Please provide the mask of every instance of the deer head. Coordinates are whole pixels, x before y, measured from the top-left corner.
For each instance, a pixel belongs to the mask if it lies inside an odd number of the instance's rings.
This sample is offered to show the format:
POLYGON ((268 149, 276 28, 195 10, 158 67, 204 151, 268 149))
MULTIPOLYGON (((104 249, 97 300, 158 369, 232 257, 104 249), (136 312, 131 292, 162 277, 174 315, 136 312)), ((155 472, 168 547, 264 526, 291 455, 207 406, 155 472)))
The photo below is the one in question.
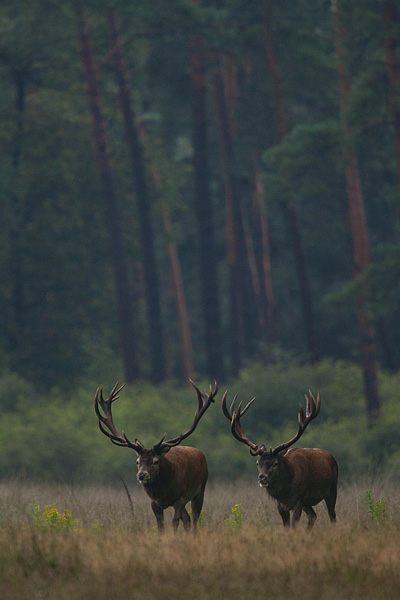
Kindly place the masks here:
POLYGON ((190 378, 189 380, 197 393, 198 401, 198 405, 193 422, 187 431, 171 439, 165 440, 165 436, 157 443, 150 448, 145 448, 143 444, 137 439, 133 442, 129 440, 124 431, 122 431, 122 435, 118 432, 113 423, 112 412, 112 403, 118 398, 120 393, 124 386, 118 387, 118 382, 116 383, 107 400, 104 400, 101 387, 97 389, 95 397, 95 411, 98 418, 98 424, 101 431, 104 434, 116 445, 131 448, 136 451, 138 456, 137 461, 137 479, 142 483, 148 484, 157 479, 159 475, 160 465, 165 455, 174 447, 178 445, 192 434, 200 420, 206 411, 213 402, 218 391, 217 383, 215 381, 215 389, 210 388, 209 394, 202 393, 190 378))
POLYGON ((239 403, 237 410, 235 410, 237 395, 235 395, 229 410, 227 409, 226 401, 227 391, 222 398, 222 408, 224 415, 231 421, 231 430, 234 437, 239 441, 245 444, 250 448, 250 452, 253 456, 257 456, 258 479, 261 487, 268 487, 279 473, 281 458, 291 446, 297 442, 304 432, 309 423, 317 416, 320 410, 321 402, 319 392, 316 401, 309 389, 309 396, 305 395, 306 403, 306 407, 305 412, 300 402, 300 409, 298 415, 298 422, 299 426, 297 434, 288 441, 268 450, 264 445, 259 446, 248 439, 243 430, 240 419, 247 411, 256 398, 251 399, 249 403, 242 410, 242 402, 239 403))

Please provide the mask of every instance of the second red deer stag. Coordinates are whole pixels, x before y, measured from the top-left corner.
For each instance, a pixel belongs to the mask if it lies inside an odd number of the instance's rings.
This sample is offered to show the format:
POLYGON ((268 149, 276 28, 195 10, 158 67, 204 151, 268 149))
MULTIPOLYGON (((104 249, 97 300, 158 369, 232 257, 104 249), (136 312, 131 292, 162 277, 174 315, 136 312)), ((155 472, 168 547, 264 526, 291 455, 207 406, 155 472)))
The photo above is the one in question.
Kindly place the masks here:
POLYGON ((178 445, 194 431, 199 421, 214 399, 218 390, 216 382, 214 392, 210 386, 210 394, 202 393, 190 379, 190 381, 197 393, 198 401, 198 406, 193 423, 186 432, 168 440, 164 440, 165 436, 151 448, 145 448, 137 438, 134 442, 130 442, 124 432, 120 436, 113 423, 111 405, 119 396, 120 392, 124 386, 119 387, 117 382, 106 401, 103 397, 102 389, 98 388, 95 397, 95 409, 100 430, 116 445, 133 449, 137 454, 137 478, 150 498, 152 509, 157 521, 158 530, 162 530, 164 526, 164 509, 174 507, 173 526, 176 530, 181 519, 185 529, 189 530, 191 522, 185 506, 191 500, 193 528, 195 529, 202 509, 205 488, 208 476, 207 462, 203 453, 196 448, 178 445), (104 417, 100 411, 101 407, 104 417))
POLYGON ((308 518, 308 528, 311 529, 317 517, 313 507, 323 500, 326 504, 331 522, 336 522, 335 508, 337 493, 338 466, 335 459, 330 453, 322 449, 298 448, 290 448, 303 434, 307 426, 320 412, 321 401, 319 393, 316 402, 310 391, 310 397, 306 396, 306 409, 305 413, 301 403, 298 417, 299 427, 297 434, 290 440, 269 450, 263 445, 259 446, 249 440, 244 433, 240 420, 253 402, 254 398, 242 410, 242 402, 235 411, 236 395, 228 412, 226 404, 226 391, 222 400, 222 408, 225 415, 230 421, 232 434, 236 439, 250 447, 251 454, 258 457, 257 463, 259 484, 266 489, 269 495, 277 500, 278 509, 285 526, 290 526, 290 511, 292 511, 292 526, 295 527, 304 511, 308 518))

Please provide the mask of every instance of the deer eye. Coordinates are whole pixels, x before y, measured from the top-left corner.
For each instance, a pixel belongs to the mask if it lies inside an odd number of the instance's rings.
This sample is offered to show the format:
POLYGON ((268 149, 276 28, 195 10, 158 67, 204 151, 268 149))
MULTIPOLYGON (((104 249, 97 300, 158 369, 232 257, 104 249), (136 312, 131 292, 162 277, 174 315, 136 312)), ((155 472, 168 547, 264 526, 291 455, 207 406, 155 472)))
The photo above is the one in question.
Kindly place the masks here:
POLYGON ((154 458, 153 460, 153 464, 155 465, 159 463, 159 459, 158 458, 154 458))
POLYGON ((136 464, 139 465, 139 457, 136 461, 136 464))

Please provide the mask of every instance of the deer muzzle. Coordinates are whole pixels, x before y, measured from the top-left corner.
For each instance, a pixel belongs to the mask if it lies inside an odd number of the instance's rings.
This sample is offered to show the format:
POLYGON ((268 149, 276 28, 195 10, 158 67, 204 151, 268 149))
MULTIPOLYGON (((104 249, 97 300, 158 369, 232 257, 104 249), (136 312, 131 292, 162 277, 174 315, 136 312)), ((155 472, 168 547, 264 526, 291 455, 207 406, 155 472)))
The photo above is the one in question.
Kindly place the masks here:
POLYGON ((148 472, 145 471, 141 471, 137 473, 137 478, 140 483, 145 483, 149 481, 150 480, 150 476, 148 472))
POLYGON ((258 476, 259 485, 262 487, 268 487, 271 478, 270 475, 260 473, 258 476))

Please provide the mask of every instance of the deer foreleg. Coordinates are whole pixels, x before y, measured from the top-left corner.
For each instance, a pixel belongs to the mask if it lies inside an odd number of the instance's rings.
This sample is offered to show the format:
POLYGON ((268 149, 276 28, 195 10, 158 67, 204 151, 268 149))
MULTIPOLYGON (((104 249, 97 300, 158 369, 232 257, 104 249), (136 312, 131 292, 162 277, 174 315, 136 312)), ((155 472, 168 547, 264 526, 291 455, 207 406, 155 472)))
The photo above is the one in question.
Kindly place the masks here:
POLYGON ((317 517, 316 513, 313 508, 309 506, 310 507, 303 507, 304 512, 307 514, 308 518, 308 524, 307 528, 310 529, 312 528, 317 517))
POLYGON ((293 509, 292 520, 292 527, 295 528, 299 521, 301 516, 302 512, 303 509, 301 504, 297 504, 293 509))
POLYGON ((152 509, 157 521, 157 527, 160 532, 164 529, 164 510, 153 501, 151 504, 152 509))
POLYGON ((188 513, 185 507, 185 500, 181 499, 173 505, 175 510, 172 522, 174 530, 178 530, 179 521, 182 520, 184 528, 186 531, 190 529, 190 518, 188 513))
POLYGON ((278 505, 278 510, 281 516, 283 523, 283 524, 285 527, 289 527, 290 525, 290 511, 285 508, 278 502, 277 507, 278 505))

